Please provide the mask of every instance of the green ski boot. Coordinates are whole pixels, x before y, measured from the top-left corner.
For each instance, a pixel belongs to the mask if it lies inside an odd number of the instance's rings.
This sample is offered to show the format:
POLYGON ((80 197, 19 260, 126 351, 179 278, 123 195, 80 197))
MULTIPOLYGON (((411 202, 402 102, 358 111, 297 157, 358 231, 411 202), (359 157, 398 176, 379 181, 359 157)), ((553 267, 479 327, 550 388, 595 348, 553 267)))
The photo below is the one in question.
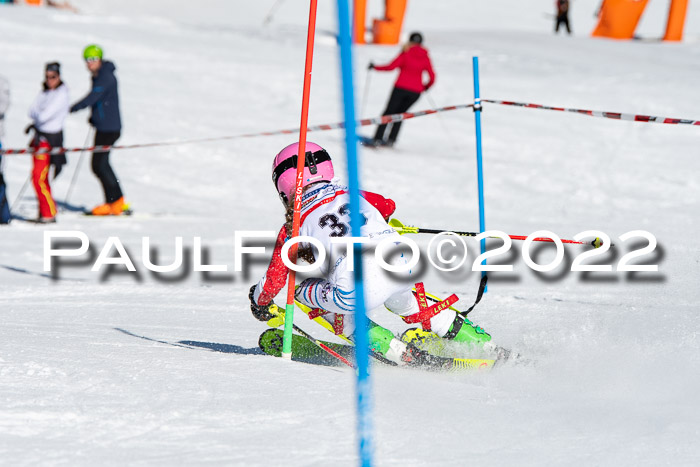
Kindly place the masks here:
POLYGON ((419 348, 412 343, 406 343, 396 338, 392 332, 387 329, 373 323, 369 331, 369 335, 370 349, 387 360, 401 366, 406 366, 423 367, 431 369, 440 369, 447 368, 453 364, 452 359, 439 357, 419 348))
POLYGON ((475 325, 468 319, 458 315, 455 319, 450 328, 443 338, 457 342, 462 342, 471 344, 482 345, 490 341, 492 337, 481 328, 475 325))
POLYGON ((402 356, 406 349, 406 344, 397 339, 391 331, 372 322, 369 331, 369 344, 370 350, 380 355, 390 361, 398 364, 402 364, 402 356))

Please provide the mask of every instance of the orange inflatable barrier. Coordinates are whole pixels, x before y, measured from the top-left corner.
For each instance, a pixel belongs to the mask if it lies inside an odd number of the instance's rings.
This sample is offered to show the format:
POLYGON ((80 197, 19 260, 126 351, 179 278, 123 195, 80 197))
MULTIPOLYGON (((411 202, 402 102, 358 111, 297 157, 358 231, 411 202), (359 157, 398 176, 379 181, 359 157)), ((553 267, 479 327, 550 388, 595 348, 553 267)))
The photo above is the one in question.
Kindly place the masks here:
MULTIPOLYGON (((373 43, 382 44, 395 45, 399 43, 403 21, 407 4, 407 0, 385 0, 385 17, 382 19, 375 19, 373 22, 373 43)), ((354 0, 353 25, 353 42, 357 44, 366 44, 365 38, 366 28, 365 24, 367 7, 367 0, 354 0)))
POLYGON ((31 5, 35 5, 38 6, 42 4, 42 0, 25 0, 27 4, 31 5))
POLYGON ((669 12, 666 30, 663 40, 668 41, 681 41, 682 39, 687 8, 688 0, 672 0, 669 8, 669 12))
POLYGON ((633 39, 636 27, 649 0, 605 0, 600 11, 598 23, 592 34, 593 37, 604 37, 618 39, 633 39))
POLYGON ((353 42, 357 44, 366 44, 365 36, 366 28, 365 24, 366 14, 367 0, 354 0, 354 13, 353 38, 353 42))
POLYGON ((399 43, 404 16, 406 8, 407 0, 385 0, 385 18, 381 20, 374 20, 373 25, 373 34, 374 38, 373 42, 377 44, 395 45, 399 43))

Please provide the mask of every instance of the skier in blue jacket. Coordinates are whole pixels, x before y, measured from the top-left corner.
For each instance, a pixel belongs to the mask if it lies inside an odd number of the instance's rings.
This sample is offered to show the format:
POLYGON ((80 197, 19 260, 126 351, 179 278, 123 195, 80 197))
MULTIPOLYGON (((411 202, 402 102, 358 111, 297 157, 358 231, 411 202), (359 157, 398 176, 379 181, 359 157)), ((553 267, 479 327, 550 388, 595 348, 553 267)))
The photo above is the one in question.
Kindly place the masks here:
MULTIPOLYGON (((121 128, 117 82, 114 74, 115 66, 111 61, 103 61, 103 51, 98 45, 90 45, 83 50, 87 67, 92 75, 92 90, 86 97, 72 106, 70 112, 74 112, 91 106, 92 112, 89 122, 96 128, 94 146, 113 146, 120 136, 121 128)), ((94 150, 92 160, 92 169, 102 184, 105 196, 105 203, 96 207, 92 210, 92 215, 120 215, 126 208, 124 198, 117 178, 109 163, 109 150, 94 150)))

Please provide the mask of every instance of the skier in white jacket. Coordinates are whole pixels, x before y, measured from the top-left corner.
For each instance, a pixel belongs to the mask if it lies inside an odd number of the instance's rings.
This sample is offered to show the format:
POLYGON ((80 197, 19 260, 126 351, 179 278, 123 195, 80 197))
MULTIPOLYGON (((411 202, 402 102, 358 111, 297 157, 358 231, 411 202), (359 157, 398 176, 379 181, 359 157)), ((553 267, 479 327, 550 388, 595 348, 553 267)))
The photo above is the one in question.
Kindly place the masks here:
POLYGON ((55 166, 54 179, 66 162, 65 154, 49 155, 51 148, 63 147, 63 124, 69 112, 70 104, 69 90, 60 77, 60 64, 56 62, 46 64, 45 78, 43 89, 30 107, 29 115, 33 123, 24 131, 28 133, 33 129, 35 133, 30 145, 34 150, 32 179, 39 203, 39 223, 55 222, 56 210, 55 203, 51 194, 48 174, 51 163, 55 166))

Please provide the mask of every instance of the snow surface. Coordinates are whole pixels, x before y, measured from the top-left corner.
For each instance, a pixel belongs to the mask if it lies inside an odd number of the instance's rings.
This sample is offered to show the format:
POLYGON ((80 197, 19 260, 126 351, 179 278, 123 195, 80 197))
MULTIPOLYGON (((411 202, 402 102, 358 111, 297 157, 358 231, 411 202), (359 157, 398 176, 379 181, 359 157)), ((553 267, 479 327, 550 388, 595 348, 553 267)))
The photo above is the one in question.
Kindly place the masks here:
MULTIPOLYGON (((130 219, 83 218, 71 209, 101 203, 101 190, 84 156, 74 193, 56 225, 44 227, 18 221, 0 229, 0 465, 94 465, 354 465, 357 461, 354 409, 354 374, 347 369, 288 362, 259 354, 256 340, 265 327, 248 312, 247 290, 265 270, 264 254, 239 273, 233 273, 233 231, 278 229, 283 215, 269 180, 271 156, 294 137, 271 137, 113 152, 112 163, 137 214, 130 219), (90 257, 60 268, 57 280, 43 270, 43 235, 45 231, 82 230, 91 238, 93 261, 109 236, 119 236, 136 265, 138 275, 119 268, 92 273, 90 257), (141 263, 142 237, 149 237, 162 265, 173 260, 176 235, 182 237, 189 257, 195 236, 201 237, 211 263, 228 265, 229 273, 193 273, 191 264, 171 274, 151 274, 141 263)), ((700 214, 698 127, 621 122, 568 114, 486 105, 483 117, 487 227, 524 235, 545 228, 567 238, 590 228, 607 232, 618 246, 605 259, 614 265, 632 246, 617 237, 640 228, 657 236, 659 247, 639 262, 659 262, 659 273, 567 273, 566 267, 583 248, 568 247, 565 265, 550 273, 536 274, 525 266, 517 244, 505 259, 516 264, 514 273, 494 273, 485 299, 469 317, 492 333, 495 341, 537 361, 534 367, 507 366, 487 374, 438 374, 374 367, 376 465, 700 465, 700 366, 697 220, 700 214)), ((27 108, 39 90, 45 61, 59 60, 74 101, 90 90, 80 50, 95 41, 117 65, 124 123, 123 144, 231 135, 298 126, 307 10, 306 2, 279 2, 268 25, 262 23, 275 2, 196 2, 75 0, 82 13, 0 4, 0 72, 9 78, 13 90, 3 146, 23 147, 27 108)), ((551 0, 470 2, 413 0, 409 4, 405 31, 422 30, 439 76, 430 96, 437 106, 471 101, 471 56, 480 56, 482 97, 593 109, 699 119, 700 7, 690 1, 684 43, 591 40, 596 0, 578 0, 572 6, 573 37, 552 35, 551 0)), ((406 122, 396 148, 382 152, 362 151, 362 187, 394 198, 400 221, 426 227, 476 231, 478 222, 472 112, 457 111, 406 122)), ((311 101, 310 124, 342 120, 334 2, 320 2, 311 101)), ((355 48, 357 96, 362 116, 376 116, 382 111, 395 75, 366 72, 366 63, 392 59, 397 47, 365 46, 355 48)), ((473 300, 479 276, 467 268, 445 275, 426 266, 422 279, 434 294, 460 293, 464 307, 473 300)), ((10 200, 14 201, 30 170, 30 158, 13 156, 4 162, 10 200)), ((663 34, 667 2, 652 0, 638 32, 649 39, 663 34)), ((327 131, 309 136, 329 150, 343 175, 343 132, 327 131)), ((86 111, 66 121, 66 146, 82 146, 86 140, 86 111)), ((63 201, 81 155, 75 153, 64 174, 52 185, 57 201, 63 201)), ((15 211, 26 218, 37 215, 31 187, 21 198, 15 211)), ((534 255, 544 264, 554 255, 549 248, 534 255)), ((424 248, 431 237, 413 236, 424 248)), ((414 109, 432 107, 423 97, 414 109)), ((301 326, 326 337, 299 318, 301 326)))

